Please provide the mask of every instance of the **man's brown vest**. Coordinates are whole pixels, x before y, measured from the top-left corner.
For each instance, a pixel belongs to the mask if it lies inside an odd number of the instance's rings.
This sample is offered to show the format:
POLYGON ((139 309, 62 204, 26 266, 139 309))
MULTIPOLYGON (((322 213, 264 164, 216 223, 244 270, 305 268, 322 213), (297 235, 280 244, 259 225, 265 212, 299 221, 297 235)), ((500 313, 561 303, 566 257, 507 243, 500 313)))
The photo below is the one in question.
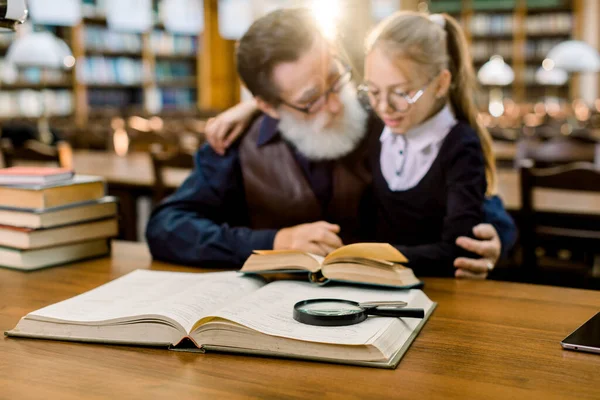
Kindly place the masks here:
POLYGON ((342 226, 340 235, 345 244, 356 240, 359 227, 359 206, 371 181, 371 177, 367 167, 367 152, 366 139, 350 154, 335 162, 333 168, 333 184, 331 200, 326 210, 323 210, 302 169, 294 157, 292 149, 279 136, 262 146, 257 145, 263 116, 254 122, 240 144, 240 162, 242 171, 249 214, 253 229, 279 229, 296 225, 324 220, 342 226))

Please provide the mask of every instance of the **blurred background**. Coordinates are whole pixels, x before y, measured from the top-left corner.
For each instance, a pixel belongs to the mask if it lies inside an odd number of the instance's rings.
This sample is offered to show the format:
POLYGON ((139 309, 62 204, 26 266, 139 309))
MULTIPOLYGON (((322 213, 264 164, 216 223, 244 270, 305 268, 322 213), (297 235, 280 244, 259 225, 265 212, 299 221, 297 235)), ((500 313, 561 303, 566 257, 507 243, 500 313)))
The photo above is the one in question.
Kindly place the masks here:
MULTIPOLYGON (((50 2, 29 0, 29 20, 14 33, 0 35, 0 119, 4 125, 37 122, 42 117, 49 119, 51 127, 76 147, 105 148, 114 144, 111 136, 120 128, 201 135, 203 119, 238 102, 243 95, 236 76, 233 55, 234 43, 255 18, 278 7, 306 5, 313 8, 326 33, 335 38, 356 69, 358 80, 362 71, 362 45, 364 36, 374 24, 397 10, 404 9, 448 13, 461 22, 469 41, 475 70, 483 90, 477 99, 484 121, 501 140, 534 135, 534 129, 558 120, 559 133, 567 135, 580 128, 600 128, 597 71, 600 67, 598 56, 600 5, 592 0, 281 0, 59 0, 50 2), (22 54, 8 54, 12 44, 33 35, 23 51, 27 55, 38 54, 22 61, 22 54), (66 64, 52 65, 51 59, 68 57, 66 64), (54 39, 64 46, 44 46, 54 39)), ((552 135, 552 131, 542 129, 542 135, 552 135)))
POLYGON ((545 283, 585 285, 600 278, 600 184, 597 176, 600 165, 600 54, 600 2, 593 0, 122 0, 28 0, 29 19, 13 32, 0 33, 0 149, 6 166, 18 162, 47 162, 73 168, 79 173, 104 176, 109 193, 121 198, 121 238, 138 241, 151 207, 174 190, 193 168, 191 155, 204 141, 205 120, 247 97, 235 73, 234 44, 256 18, 279 7, 311 6, 325 33, 339 45, 339 52, 355 67, 357 80, 361 80, 364 36, 378 22, 399 9, 450 14, 460 22, 466 34, 481 91, 476 96, 481 120, 492 133, 499 172, 499 194, 521 228, 520 242, 497 273, 498 278, 514 279, 515 269, 526 268, 532 275, 539 265, 548 264, 545 283), (542 176, 558 175, 557 181, 538 179, 539 170, 549 168, 542 176), (583 175, 572 174, 572 170, 584 170, 583 175))

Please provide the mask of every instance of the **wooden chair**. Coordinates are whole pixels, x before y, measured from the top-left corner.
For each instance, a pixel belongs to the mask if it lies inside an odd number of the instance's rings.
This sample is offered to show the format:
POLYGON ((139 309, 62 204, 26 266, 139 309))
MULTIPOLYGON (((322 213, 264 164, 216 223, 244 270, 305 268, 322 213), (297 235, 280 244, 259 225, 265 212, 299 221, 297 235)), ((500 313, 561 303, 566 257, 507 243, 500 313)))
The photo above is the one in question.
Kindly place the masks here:
POLYGON ((595 159, 596 147, 600 145, 595 141, 574 137, 558 137, 544 141, 530 138, 519 141, 517 145, 517 154, 516 156, 517 166, 524 160, 529 160, 533 161, 536 167, 549 167, 562 165, 577 162, 586 162, 593 163, 595 159))
POLYGON ((495 127, 487 129, 491 136, 494 141, 511 142, 515 142, 519 138, 520 134, 519 130, 511 128, 506 128, 495 127))
POLYGON ((170 169, 180 169, 191 170, 194 166, 194 157, 192 153, 180 151, 165 151, 163 147, 159 145, 156 145, 151 148, 150 154, 152 159, 153 172, 155 181, 153 192, 153 202, 155 206, 158 203, 174 190, 166 185, 165 173, 170 169))
POLYGON ((149 132, 140 131, 129 127, 127 129, 127 133, 129 137, 129 152, 150 152, 152 147, 154 147, 158 144, 162 145, 163 150, 171 152, 178 150, 178 138, 164 132, 149 131, 149 132))
POLYGON ((107 120, 91 120, 84 129, 77 129, 76 134, 72 142, 74 147, 82 149, 106 151, 114 151, 111 147, 112 143, 112 130, 110 126, 110 120, 106 119, 107 120))
MULTIPOLYGON (((576 163, 552 168, 534 169, 531 162, 524 161, 521 166, 521 190, 522 202, 520 235, 523 253, 523 266, 529 281, 540 283, 560 284, 569 286, 592 287, 600 287, 600 278, 597 254, 600 254, 600 213, 596 215, 553 212, 541 212, 535 209, 534 200, 534 190, 540 188, 581 192, 600 194, 600 171, 588 163, 576 163), (547 269, 541 267, 537 252, 541 249, 537 246, 543 246, 547 249, 569 254, 577 255, 581 259, 568 261, 558 259, 549 264, 547 269)), ((573 194, 575 202, 577 194, 573 194)))
POLYGON ((70 145, 66 142, 60 142, 55 146, 50 146, 35 140, 27 140, 20 148, 15 148, 9 139, 4 138, 0 140, 0 148, 4 161, 6 167, 11 167, 23 162, 36 164, 47 163, 52 163, 63 168, 72 168, 72 153, 70 145))

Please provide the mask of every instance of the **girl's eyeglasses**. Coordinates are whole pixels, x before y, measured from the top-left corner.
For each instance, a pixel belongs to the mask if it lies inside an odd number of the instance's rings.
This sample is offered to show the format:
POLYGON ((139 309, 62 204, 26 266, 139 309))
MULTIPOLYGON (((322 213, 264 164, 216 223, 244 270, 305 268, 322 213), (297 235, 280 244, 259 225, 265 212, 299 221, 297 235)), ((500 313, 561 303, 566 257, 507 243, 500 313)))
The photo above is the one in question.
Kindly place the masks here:
POLYGON ((281 99, 279 101, 289 107, 306 114, 314 114, 321 110, 324 105, 327 104, 330 93, 337 93, 347 84, 352 80, 352 70, 350 66, 342 64, 343 70, 333 83, 330 88, 325 91, 320 97, 303 107, 291 104, 281 99))
MULTIPOLYGON (((388 91, 386 94, 386 101, 389 107, 395 112, 405 112, 409 110, 411 106, 419 100, 429 85, 429 82, 412 96, 406 92, 402 92, 395 90, 388 91)), ((365 83, 358 86, 358 94, 360 102, 368 109, 374 109, 378 107, 380 100, 380 95, 379 91, 370 89, 365 83)))

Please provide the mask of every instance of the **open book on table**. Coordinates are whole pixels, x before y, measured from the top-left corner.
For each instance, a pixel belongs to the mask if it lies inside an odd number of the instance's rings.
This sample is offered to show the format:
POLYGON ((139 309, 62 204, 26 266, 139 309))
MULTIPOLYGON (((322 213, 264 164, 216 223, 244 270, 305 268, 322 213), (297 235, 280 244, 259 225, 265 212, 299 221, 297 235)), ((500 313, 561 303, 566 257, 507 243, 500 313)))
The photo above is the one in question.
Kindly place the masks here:
POLYGON ((323 283, 330 281, 348 282, 373 285, 390 286, 400 288, 410 288, 422 286, 422 282, 417 279, 411 269, 401 264, 408 262, 406 257, 390 244, 382 243, 356 243, 339 248, 325 257, 320 256, 295 250, 271 250, 257 251, 249 257, 240 272, 261 275, 268 279, 276 279, 294 277, 288 274, 308 274, 310 282, 323 283))
POLYGON ((199 351, 222 351, 363 365, 394 369, 436 306, 422 291, 414 289, 407 291, 339 286, 322 287, 299 281, 280 281, 267 284, 261 279, 232 272, 208 273, 192 273, 137 270, 131 273, 83 294, 27 314, 7 336, 104 343, 162 346, 178 349, 178 345, 193 343, 199 351), (293 307, 296 302, 307 299, 328 297, 360 301, 407 301, 409 307, 424 308, 426 319, 371 317, 359 324, 342 327, 322 327, 301 324, 293 319, 293 307))

